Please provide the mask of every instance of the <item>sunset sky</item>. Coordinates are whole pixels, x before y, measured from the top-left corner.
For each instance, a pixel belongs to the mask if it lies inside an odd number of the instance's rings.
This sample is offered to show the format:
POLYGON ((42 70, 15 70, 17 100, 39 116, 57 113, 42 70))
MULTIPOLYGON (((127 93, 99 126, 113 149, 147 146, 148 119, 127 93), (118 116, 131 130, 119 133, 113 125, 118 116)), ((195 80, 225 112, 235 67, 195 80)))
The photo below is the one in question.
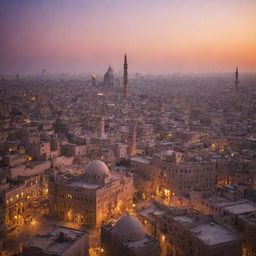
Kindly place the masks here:
POLYGON ((44 68, 49 72, 91 72, 102 73, 110 63, 117 72, 122 68, 123 56, 126 51, 128 56, 129 72, 160 73, 187 72, 232 72, 237 64, 242 72, 256 71, 256 0, 1 0, 0 11, 0 73, 10 72, 33 73, 39 72, 44 68))

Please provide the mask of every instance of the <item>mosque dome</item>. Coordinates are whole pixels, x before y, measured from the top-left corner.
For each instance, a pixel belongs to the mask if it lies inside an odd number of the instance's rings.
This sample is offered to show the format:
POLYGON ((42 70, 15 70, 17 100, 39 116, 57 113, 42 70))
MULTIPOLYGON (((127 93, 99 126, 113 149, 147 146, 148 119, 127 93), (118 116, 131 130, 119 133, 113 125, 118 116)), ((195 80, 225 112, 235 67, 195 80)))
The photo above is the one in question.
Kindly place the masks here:
POLYGON ((121 218, 118 221, 113 228, 113 234, 119 238, 120 240, 127 241, 138 241, 144 238, 145 236, 145 232, 142 224, 136 217, 128 215, 121 218))
POLYGON ((88 164, 86 168, 87 172, 88 177, 89 175, 90 180, 94 180, 97 183, 105 183, 104 180, 110 176, 110 172, 108 167, 107 166, 104 162, 97 160, 93 160, 88 164))
POLYGON ((112 67, 110 65, 107 71, 108 74, 113 75, 114 75, 114 71, 112 67))
POLYGON ((114 85, 114 71, 112 67, 110 66, 104 76, 104 82, 103 82, 105 85, 112 86, 114 85))

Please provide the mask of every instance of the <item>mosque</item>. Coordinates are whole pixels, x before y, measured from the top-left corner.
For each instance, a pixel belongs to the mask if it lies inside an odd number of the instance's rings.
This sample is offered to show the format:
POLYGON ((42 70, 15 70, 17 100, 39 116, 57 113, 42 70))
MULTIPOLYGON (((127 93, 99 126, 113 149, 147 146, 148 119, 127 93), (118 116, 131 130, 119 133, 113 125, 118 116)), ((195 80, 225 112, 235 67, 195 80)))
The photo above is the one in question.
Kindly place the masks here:
POLYGON ((141 222, 137 218, 133 216, 128 215, 121 218, 117 221, 115 225, 106 225, 102 227, 101 236, 101 242, 105 252, 107 256, 160 256, 161 251, 159 241, 155 238, 145 233, 144 228, 141 222))
POLYGON ((110 65, 107 71, 104 76, 103 86, 110 87, 114 87, 115 85, 115 80, 114 71, 112 67, 110 65))
POLYGON ((86 165, 84 174, 78 175, 74 175, 70 173, 60 173, 51 178, 49 182, 49 202, 50 216, 54 216, 60 219, 74 222, 94 228, 100 227, 102 223, 106 221, 114 215, 123 212, 126 208, 131 206, 134 191, 133 184, 133 179, 131 176, 123 174, 111 172, 105 163, 99 160, 95 160, 86 165))

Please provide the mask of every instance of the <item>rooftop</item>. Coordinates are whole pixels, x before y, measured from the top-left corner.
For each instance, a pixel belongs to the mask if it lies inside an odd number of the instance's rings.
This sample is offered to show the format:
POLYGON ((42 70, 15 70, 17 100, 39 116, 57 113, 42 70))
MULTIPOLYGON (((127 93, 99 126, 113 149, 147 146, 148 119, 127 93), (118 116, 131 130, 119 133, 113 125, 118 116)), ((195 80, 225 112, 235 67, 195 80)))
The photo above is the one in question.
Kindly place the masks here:
POLYGON ((226 207, 225 209, 231 213, 234 214, 243 214, 251 212, 256 212, 256 208, 254 204, 250 202, 245 202, 243 203, 231 206, 226 207))
POLYGON ((233 233, 227 229, 217 224, 213 223, 202 223, 204 224, 199 224, 192 228, 190 230, 194 236, 195 236, 209 246, 211 246, 219 244, 233 241, 238 239, 238 236, 237 236, 233 233))
POLYGON ((44 252, 48 254, 47 255, 51 254, 55 254, 60 255, 64 252, 76 241, 77 241, 87 234, 83 231, 78 230, 61 226, 54 226, 48 230, 46 234, 42 235, 36 235, 24 243, 24 248, 34 247, 40 249, 44 252))

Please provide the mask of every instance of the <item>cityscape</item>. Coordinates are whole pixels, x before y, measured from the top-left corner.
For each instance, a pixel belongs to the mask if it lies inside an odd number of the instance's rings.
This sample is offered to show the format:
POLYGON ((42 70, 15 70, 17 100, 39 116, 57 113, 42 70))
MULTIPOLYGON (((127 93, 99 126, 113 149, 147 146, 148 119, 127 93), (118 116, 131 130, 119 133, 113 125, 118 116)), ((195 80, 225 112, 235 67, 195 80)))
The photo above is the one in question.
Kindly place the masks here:
POLYGON ((147 0, 139 2, 123 0, 103 1, 86 0, 70 1, 29 0, 11 1, 4 0, 0 13, 3 26, 0 31, 3 36, 0 42, 0 175, 0 255, 5 256, 256 256, 256 51, 255 20, 256 2, 247 0, 242 5, 239 0, 218 2, 195 0, 187 1, 147 0), (169 51, 185 51, 173 55, 164 51, 172 30, 177 32, 169 51), (242 41, 232 34, 232 24, 240 24, 234 33, 248 36, 242 41), (208 29, 213 25, 218 26, 223 21, 220 34, 208 29), (194 29, 194 37, 184 39, 192 33, 187 24, 199 24, 194 29), (220 44, 212 46, 208 36, 212 33, 220 44), (222 34, 224 28, 230 30, 230 36, 222 34), (136 28, 132 29, 136 20, 142 21, 136 28), (207 22, 200 24, 201 18, 208 18, 207 22), (183 30, 180 34, 176 31, 177 27, 183 30), (205 49, 199 47, 204 42, 205 49), (168 60, 163 56, 172 56, 168 60), (166 24, 165 29, 159 24, 166 24), (64 51, 72 48, 71 52, 64 51))

